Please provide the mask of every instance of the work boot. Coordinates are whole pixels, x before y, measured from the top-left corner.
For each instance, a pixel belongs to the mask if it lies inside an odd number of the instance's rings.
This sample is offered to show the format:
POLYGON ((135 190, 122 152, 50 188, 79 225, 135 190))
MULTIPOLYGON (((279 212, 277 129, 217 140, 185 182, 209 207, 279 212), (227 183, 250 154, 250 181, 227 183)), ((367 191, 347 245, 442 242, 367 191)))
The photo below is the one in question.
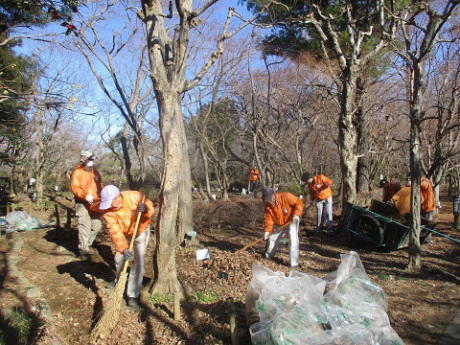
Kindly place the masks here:
POLYGON ((317 234, 321 234, 322 233, 322 229, 318 228, 317 228, 313 231, 317 234))
POLYGON ((138 298, 137 300, 137 298, 133 298, 129 297, 127 303, 128 307, 135 309, 139 308, 138 298))

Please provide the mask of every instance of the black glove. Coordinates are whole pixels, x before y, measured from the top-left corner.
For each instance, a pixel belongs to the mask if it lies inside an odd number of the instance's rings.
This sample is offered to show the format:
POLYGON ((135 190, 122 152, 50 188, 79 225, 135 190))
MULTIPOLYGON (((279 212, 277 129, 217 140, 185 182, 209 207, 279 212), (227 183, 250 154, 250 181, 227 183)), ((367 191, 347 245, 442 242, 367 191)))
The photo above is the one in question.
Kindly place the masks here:
POLYGON ((141 202, 140 204, 139 202, 138 211, 142 213, 147 213, 148 210, 146 204, 141 202))
POLYGON ((130 260, 133 256, 133 252, 128 249, 125 249, 123 253, 124 259, 126 260, 130 260))

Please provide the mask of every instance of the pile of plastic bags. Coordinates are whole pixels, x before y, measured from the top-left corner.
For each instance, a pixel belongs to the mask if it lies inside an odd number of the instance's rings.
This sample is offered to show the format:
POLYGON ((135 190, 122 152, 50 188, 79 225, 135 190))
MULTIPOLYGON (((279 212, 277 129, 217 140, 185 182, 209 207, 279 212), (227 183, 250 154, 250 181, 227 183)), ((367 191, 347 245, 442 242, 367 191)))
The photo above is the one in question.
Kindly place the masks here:
POLYGON ((388 304, 384 290, 370 281, 356 251, 341 255, 341 263, 338 270, 328 275, 324 280, 301 272, 293 271, 288 278, 281 272, 274 272, 263 266, 253 265, 253 277, 248 287, 246 298, 246 316, 250 331, 252 343, 260 345, 280 344, 310 344, 399 345, 405 344, 390 325, 387 313, 388 304))
POLYGON ((32 216, 25 212, 19 211, 15 211, 10 213, 5 217, 0 220, 0 224, 2 228, 6 229, 6 233, 17 231, 26 231, 35 229, 43 227, 43 226, 38 219, 32 216))

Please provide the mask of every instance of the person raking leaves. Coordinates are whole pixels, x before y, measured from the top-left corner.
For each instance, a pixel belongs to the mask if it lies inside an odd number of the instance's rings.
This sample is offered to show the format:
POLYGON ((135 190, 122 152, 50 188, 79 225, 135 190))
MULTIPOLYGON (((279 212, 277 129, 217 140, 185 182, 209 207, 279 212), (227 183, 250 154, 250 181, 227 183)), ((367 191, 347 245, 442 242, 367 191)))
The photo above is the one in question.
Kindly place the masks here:
POLYGON ((289 249, 290 257, 290 267, 294 268, 299 266, 299 225, 300 219, 303 209, 303 203, 301 199, 288 192, 278 193, 275 194, 271 187, 264 187, 262 191, 264 206, 264 238, 267 242, 265 257, 270 258, 274 257, 281 238, 285 235, 285 231, 289 230, 290 245, 289 249), (285 224, 286 228, 281 229, 285 224), (286 226, 290 223, 288 227, 286 226))
MULTIPOLYGON (((115 259, 115 263, 118 279, 125 261, 134 258, 134 263, 129 273, 127 292, 128 302, 128 306, 133 307, 138 307, 138 300, 142 286, 144 271, 144 259, 148 244, 150 235, 149 226, 151 222, 151 218, 154 214, 154 207, 152 201, 146 198, 143 203, 143 194, 137 191, 126 191, 120 192, 116 186, 108 185, 101 190, 101 202, 93 206, 92 209, 103 212, 103 217, 116 250, 115 259), (129 250, 129 243, 133 234, 138 213, 142 213, 140 219, 137 235, 134 241, 133 251, 129 250)), ((108 287, 115 287, 116 280, 108 285, 108 287)))

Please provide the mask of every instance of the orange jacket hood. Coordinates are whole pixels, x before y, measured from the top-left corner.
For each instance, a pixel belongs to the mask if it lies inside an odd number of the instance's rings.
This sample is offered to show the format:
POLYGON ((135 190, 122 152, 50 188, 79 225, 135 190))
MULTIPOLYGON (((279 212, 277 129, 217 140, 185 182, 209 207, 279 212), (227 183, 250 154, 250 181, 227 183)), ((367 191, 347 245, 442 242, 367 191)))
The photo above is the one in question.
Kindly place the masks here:
MULTIPOLYGON (((121 207, 117 209, 109 209, 103 216, 103 218, 109 231, 110 236, 118 252, 123 253, 124 250, 129 248, 129 238, 133 235, 137 218, 138 212, 137 210, 140 202, 142 202, 143 194, 137 191, 125 191, 121 193, 123 199, 123 203, 121 207)), ((137 236, 143 233, 142 232, 148 228, 151 222, 151 218, 154 214, 154 209, 153 204, 149 199, 145 199, 145 203, 149 212, 141 215, 137 236)))
POLYGON ((266 232, 272 232, 273 224, 275 223, 280 226, 292 221, 293 215, 301 216, 303 209, 303 203, 301 199, 287 192, 282 193, 275 193, 276 201, 277 199, 275 206, 268 203, 264 203, 264 226, 266 232))
POLYGON ((76 202, 81 202, 87 204, 86 197, 90 193, 94 199, 100 199, 100 193, 102 189, 102 185, 101 176, 98 171, 94 166, 92 171, 85 169, 84 165, 81 164, 76 167, 72 173, 71 178, 71 188, 75 198, 76 202))
POLYGON ((332 187, 332 182, 329 178, 324 175, 315 175, 313 178, 313 184, 308 184, 310 197, 311 201, 316 200, 314 199, 321 200, 325 200, 332 196, 332 192, 331 185, 332 187), (325 187, 324 184, 326 182, 330 185, 327 187, 325 187))

